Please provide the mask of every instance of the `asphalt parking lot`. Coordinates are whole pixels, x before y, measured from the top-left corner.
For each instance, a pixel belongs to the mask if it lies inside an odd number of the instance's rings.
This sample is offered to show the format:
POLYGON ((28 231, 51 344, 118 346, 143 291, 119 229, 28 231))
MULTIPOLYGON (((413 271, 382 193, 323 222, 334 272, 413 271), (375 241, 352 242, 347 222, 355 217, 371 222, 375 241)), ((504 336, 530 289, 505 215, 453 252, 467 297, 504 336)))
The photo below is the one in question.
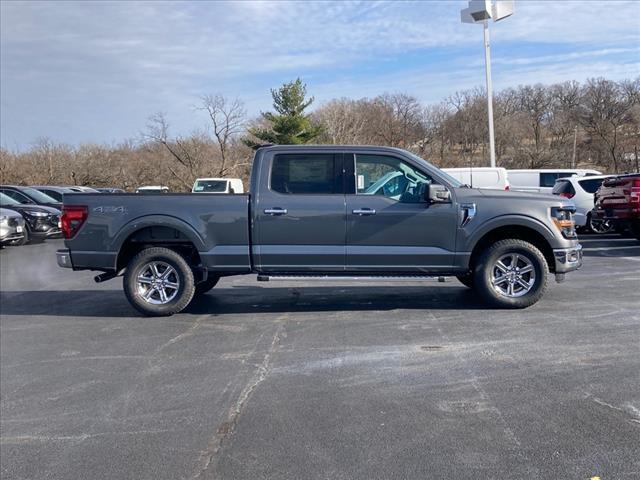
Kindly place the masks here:
POLYGON ((118 279, 97 286, 91 273, 57 269, 53 253, 61 240, 0 251, 1 473, 3 479, 482 479, 628 479, 640 477, 640 243, 613 235, 584 238, 585 266, 559 286, 553 281, 543 301, 524 311, 487 310, 458 281, 436 282, 333 284, 325 282, 257 283, 254 276, 227 279, 181 314, 170 318, 140 318, 127 302, 118 279))

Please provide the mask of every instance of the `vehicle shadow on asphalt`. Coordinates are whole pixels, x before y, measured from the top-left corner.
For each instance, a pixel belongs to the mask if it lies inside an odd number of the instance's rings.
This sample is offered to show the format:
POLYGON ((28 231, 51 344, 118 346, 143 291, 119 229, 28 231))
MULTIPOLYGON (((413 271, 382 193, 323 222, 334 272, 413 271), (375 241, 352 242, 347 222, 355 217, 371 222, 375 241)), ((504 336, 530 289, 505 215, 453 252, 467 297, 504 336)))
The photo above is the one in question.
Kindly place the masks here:
MULTIPOLYGON (((455 286, 361 286, 352 287, 346 286, 267 287, 259 286, 233 286, 216 288, 207 294, 193 300, 183 313, 200 315, 209 313, 218 315, 231 314, 280 313, 347 311, 384 311, 400 309, 411 310, 484 310, 488 308, 467 287, 459 286, 456 281, 455 286)), ((44 291, 0 292, 1 315, 97 317, 130 317, 139 315, 128 303, 122 291, 82 290, 78 291, 44 291)))

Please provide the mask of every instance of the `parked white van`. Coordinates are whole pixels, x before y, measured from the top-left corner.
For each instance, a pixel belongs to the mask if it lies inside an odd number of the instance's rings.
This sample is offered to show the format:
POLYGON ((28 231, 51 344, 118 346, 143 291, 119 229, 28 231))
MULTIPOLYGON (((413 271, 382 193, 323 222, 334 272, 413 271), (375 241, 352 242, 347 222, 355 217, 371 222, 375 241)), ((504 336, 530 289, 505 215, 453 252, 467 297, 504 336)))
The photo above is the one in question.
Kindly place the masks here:
POLYGON ((197 178, 192 189, 192 193, 202 193, 225 194, 233 193, 240 194, 244 193, 244 190, 242 180, 238 178, 197 178))
POLYGON ((444 168, 442 170, 463 183, 469 185, 474 188, 482 188, 504 190, 510 190, 510 180, 506 169, 499 167, 468 167, 464 168, 444 168))
POLYGON ((584 176, 601 175, 601 172, 589 169, 520 169, 516 170, 509 170, 507 171, 511 185, 511 190, 520 191, 544 193, 552 193, 553 188, 557 179, 560 178, 570 177, 574 175, 579 176, 584 176))

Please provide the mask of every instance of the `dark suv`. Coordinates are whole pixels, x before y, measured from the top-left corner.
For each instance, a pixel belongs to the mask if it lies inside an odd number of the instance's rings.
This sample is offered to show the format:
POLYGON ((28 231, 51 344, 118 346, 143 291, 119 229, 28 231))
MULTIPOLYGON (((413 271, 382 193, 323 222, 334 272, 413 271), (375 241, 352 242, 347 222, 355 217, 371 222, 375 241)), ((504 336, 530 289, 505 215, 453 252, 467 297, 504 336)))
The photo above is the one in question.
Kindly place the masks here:
POLYGON ((8 196, 0 192, 0 207, 16 211, 22 215, 25 220, 24 244, 31 239, 44 239, 50 237, 61 237, 60 211, 54 208, 42 205, 22 204, 8 196))
POLYGON ((38 205, 56 208, 57 210, 61 210, 62 202, 51 197, 32 187, 5 185, 0 185, 0 193, 3 193, 21 204, 30 205, 38 205))

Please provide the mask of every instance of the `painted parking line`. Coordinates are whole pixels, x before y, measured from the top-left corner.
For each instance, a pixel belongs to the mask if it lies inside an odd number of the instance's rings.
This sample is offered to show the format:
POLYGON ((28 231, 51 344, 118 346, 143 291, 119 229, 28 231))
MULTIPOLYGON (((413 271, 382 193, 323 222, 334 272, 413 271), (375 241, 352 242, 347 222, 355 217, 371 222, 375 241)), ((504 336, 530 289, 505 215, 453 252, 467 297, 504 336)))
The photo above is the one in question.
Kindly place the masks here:
POLYGON ((616 242, 620 242, 624 241, 627 242, 631 242, 636 241, 632 238, 625 238, 621 237, 617 238, 598 238, 588 237, 590 238, 579 237, 579 241, 582 242, 616 242))
POLYGON ((630 245, 628 246, 604 247, 591 247, 583 248, 582 250, 583 252, 596 251, 623 250, 624 249, 640 249, 640 245, 630 245))

